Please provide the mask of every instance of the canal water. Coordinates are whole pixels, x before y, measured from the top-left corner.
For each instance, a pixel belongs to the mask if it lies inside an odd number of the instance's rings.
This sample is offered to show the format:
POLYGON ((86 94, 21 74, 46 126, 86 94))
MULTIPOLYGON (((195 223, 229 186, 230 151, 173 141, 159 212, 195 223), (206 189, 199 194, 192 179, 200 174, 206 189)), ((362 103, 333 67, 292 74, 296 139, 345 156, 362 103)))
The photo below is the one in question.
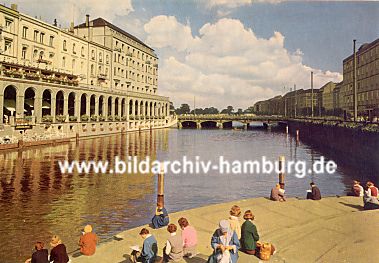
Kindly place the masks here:
MULTIPOLYGON (((304 144, 285 134, 258 130, 186 130, 166 129, 149 132, 134 133, 89 139, 62 145, 27 149, 23 151, 5 152, 0 153, 0 263, 24 262, 31 255, 35 241, 43 241, 47 244, 53 233, 60 236, 70 252, 77 249, 77 242, 84 225, 91 223, 103 242, 124 230, 148 223, 154 212, 156 196, 156 177, 152 174, 81 174, 61 175, 57 161, 66 160, 113 160, 115 155, 126 161, 127 156, 150 157, 154 160, 180 160, 185 154, 190 159, 198 156, 203 160, 217 161, 221 154, 225 160, 261 160, 263 156, 276 161, 281 154, 288 160, 303 160, 309 165, 324 156, 326 160, 337 159, 338 168, 336 174, 312 174, 300 179, 291 174, 286 175, 286 194, 290 196, 305 197, 310 181, 315 181, 319 186, 324 196, 346 194, 350 188, 352 179, 357 178, 363 181, 379 171, 365 170, 364 161, 361 168, 344 163, 340 155, 325 151, 321 146, 304 144)), ((205 205, 261 196, 268 197, 271 189, 278 180, 277 174, 219 174, 216 170, 209 173, 193 175, 183 174, 176 175, 168 173, 165 178, 165 190, 166 206, 169 212, 177 211, 205 205)))

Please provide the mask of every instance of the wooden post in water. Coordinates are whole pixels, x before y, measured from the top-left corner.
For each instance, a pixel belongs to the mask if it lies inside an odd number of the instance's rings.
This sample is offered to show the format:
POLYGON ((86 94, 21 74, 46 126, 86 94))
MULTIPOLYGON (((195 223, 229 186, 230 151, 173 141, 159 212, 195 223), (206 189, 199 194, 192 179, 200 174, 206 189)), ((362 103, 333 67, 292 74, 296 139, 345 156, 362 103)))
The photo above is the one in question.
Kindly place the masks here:
POLYGON ((280 156, 279 159, 279 180, 280 188, 283 189, 284 189, 285 184, 284 181, 285 174, 284 173, 284 169, 283 171, 284 167, 285 158, 284 156, 280 156))
POLYGON ((158 175, 157 196, 157 204, 161 206, 162 207, 164 207, 164 174, 163 167, 161 171, 158 175))
POLYGON ((79 133, 77 131, 76 136, 76 143, 79 143, 79 133))
POLYGON ((296 130, 296 140, 298 143, 299 139, 299 130, 296 130))
POLYGON ((289 129, 287 124, 286 129, 286 134, 290 133, 289 132, 289 129))

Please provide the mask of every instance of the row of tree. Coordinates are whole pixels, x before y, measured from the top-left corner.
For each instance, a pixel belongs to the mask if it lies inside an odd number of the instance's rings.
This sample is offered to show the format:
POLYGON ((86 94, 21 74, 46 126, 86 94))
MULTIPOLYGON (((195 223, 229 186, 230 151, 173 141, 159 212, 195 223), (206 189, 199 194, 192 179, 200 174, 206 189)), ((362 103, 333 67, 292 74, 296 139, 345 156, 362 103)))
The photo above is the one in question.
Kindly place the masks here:
POLYGON ((236 112, 233 107, 234 106, 228 106, 224 109, 220 110, 214 107, 198 108, 191 110, 190 106, 187 104, 180 104, 182 105, 174 110, 177 115, 186 114, 240 114, 253 113, 253 107, 250 107, 244 110, 240 108, 239 107, 236 112))

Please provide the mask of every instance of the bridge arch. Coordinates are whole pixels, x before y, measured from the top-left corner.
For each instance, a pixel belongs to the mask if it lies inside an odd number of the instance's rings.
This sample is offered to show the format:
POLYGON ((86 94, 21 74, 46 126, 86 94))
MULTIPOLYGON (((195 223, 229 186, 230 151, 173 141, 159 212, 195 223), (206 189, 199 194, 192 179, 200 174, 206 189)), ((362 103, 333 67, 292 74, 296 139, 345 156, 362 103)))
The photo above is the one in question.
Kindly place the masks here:
POLYGON ((182 129, 183 128, 196 129, 197 127, 197 123, 194 121, 185 121, 181 122, 182 129))
POLYGON ((203 121, 200 123, 201 127, 201 128, 208 129, 216 129, 218 128, 217 123, 217 121, 209 120, 205 121, 203 121))

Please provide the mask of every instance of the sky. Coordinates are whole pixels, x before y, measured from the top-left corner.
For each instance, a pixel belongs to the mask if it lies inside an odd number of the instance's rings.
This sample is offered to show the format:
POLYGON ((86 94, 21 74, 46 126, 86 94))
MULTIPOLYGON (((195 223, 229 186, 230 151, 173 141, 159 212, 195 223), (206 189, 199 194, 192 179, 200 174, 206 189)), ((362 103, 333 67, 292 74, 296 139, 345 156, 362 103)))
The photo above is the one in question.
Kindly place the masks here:
POLYGON ((39 18, 51 24, 55 17, 61 27, 67 27, 72 20, 77 24, 85 21, 85 14, 90 14, 91 19, 102 17, 139 38, 154 49, 159 58, 158 92, 162 95, 168 96, 177 108, 183 103, 193 105, 195 99, 197 107, 208 107, 212 106, 222 109, 229 105, 245 109, 258 101, 288 92, 296 84, 297 89, 310 89, 310 72, 314 71, 314 87, 318 88, 330 81, 338 82, 342 80, 342 60, 352 54, 352 40, 357 39, 358 46, 379 38, 379 2, 344 1, 244 0, 82 0, 37 0, 5 0, 3 4, 17 3, 20 11, 39 18))

